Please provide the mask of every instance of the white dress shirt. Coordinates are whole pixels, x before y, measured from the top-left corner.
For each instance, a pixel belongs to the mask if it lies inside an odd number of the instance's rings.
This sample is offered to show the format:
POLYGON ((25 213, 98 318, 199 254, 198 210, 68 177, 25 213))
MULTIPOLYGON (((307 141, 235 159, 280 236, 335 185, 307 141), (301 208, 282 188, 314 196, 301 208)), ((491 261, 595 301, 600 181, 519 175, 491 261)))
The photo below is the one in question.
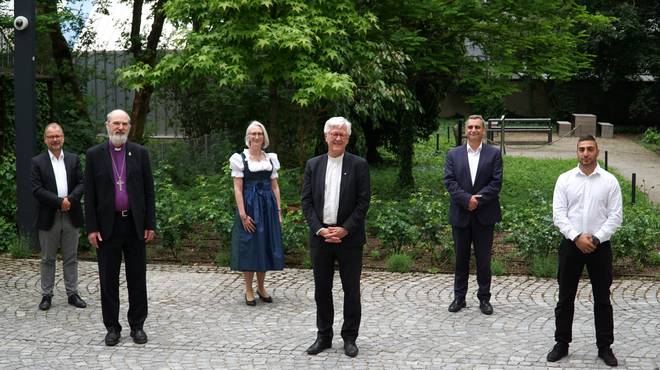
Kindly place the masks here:
POLYGON ((602 242, 608 241, 621 224, 622 220, 622 200, 620 187, 618 182, 614 176, 597 165, 594 171, 588 176, 581 171, 579 166, 560 175, 555 186, 553 198, 553 222, 567 239, 574 240, 580 233, 590 233, 602 242))
POLYGON ((468 161, 470 172, 471 177, 472 185, 474 185, 478 166, 480 157, 480 153, 482 149, 483 144, 480 144, 478 148, 474 151, 469 144, 466 144, 467 149, 468 161))
POLYGON ((323 217, 322 221, 324 224, 333 225, 337 223, 337 216, 339 203, 340 189, 342 174, 342 165, 344 154, 335 158, 328 156, 325 178, 324 198, 323 217))
POLYGON ((64 152, 61 150, 59 158, 56 158, 54 154, 49 150, 48 150, 55 178, 57 190, 57 194, 59 198, 64 198, 68 196, 68 192, 67 175, 64 160, 64 152))

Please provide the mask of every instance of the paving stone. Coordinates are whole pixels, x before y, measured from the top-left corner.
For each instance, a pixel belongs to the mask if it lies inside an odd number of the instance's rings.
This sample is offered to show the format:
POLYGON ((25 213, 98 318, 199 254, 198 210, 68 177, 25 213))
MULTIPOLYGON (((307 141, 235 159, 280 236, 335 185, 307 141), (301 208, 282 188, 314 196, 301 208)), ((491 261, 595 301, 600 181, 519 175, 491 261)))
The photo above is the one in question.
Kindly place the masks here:
MULTIPOLYGON (((36 309, 40 300, 39 260, 0 259, 0 369, 80 368, 91 369, 457 369, 575 368, 592 369, 605 367, 596 352, 592 313, 593 299, 588 281, 580 282, 575 308, 574 337, 569 356, 556 363, 546 363, 545 356, 553 345, 554 311, 557 295, 556 280, 519 276, 494 278, 491 299, 495 312, 492 316, 481 315, 478 306, 475 277, 471 276, 467 308, 453 315, 446 310, 452 298, 453 276, 441 274, 399 274, 365 271, 362 278, 363 315, 358 344, 361 353, 355 358, 345 357, 341 337, 343 295, 337 273, 334 285, 335 317, 333 348, 316 356, 308 356, 304 350, 316 339, 313 277, 310 270, 289 269, 267 274, 267 286, 275 301, 271 304, 260 302, 254 308, 243 304, 242 276, 225 268, 196 266, 148 265, 149 316, 145 325, 150 341, 145 345, 135 345, 128 335, 126 289, 122 283, 120 320, 125 329, 117 347, 106 347, 103 341, 105 330, 102 324, 97 263, 79 262, 80 295, 88 302, 88 309, 79 309, 68 305, 61 272, 58 268, 52 309, 45 312, 36 309)), ((652 280, 625 279, 615 281, 612 287, 615 329, 614 350, 622 368, 651 369, 660 367, 660 323, 659 284, 652 280)))

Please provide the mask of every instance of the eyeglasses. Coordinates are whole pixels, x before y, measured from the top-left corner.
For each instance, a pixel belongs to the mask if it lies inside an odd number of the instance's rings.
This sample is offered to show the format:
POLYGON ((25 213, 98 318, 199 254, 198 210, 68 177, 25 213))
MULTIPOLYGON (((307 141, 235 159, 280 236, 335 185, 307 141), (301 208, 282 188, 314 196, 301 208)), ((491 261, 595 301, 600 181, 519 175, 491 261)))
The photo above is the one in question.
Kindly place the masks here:
POLYGON ((48 135, 50 136, 46 136, 46 139, 50 140, 54 140, 63 138, 63 135, 48 135))
POLYGON ((251 132, 253 133, 248 133, 249 136, 261 136, 265 135, 261 132, 251 132))
POLYGON ((348 135, 340 132, 332 132, 328 133, 329 136, 339 138, 344 139, 348 137, 348 135))

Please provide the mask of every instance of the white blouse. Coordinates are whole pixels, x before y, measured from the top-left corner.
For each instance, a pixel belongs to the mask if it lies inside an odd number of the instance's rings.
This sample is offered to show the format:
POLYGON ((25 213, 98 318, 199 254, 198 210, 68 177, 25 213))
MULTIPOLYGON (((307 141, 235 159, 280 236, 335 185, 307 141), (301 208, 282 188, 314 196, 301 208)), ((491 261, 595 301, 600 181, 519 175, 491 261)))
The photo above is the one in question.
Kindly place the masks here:
MULTIPOLYGON (((270 178, 274 179, 279 177, 277 171, 281 166, 276 153, 266 153, 262 151, 265 155, 263 160, 257 161, 250 161, 249 150, 245 148, 243 152, 246 158, 250 172, 268 171, 272 171, 270 178)), ((244 178, 244 163, 240 153, 234 153, 229 159, 231 170, 231 177, 244 178)))

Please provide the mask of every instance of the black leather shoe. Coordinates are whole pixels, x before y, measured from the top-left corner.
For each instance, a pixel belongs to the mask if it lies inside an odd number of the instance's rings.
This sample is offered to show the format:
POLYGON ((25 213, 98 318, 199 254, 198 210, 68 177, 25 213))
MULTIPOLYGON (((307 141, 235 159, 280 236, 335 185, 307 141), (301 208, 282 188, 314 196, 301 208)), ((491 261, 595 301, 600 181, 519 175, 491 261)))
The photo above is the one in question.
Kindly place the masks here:
POLYGON ((344 341, 344 354, 350 357, 354 357, 358 355, 358 348, 356 345, 355 341, 351 341, 345 340, 347 341, 344 341))
POLYGON ((479 307, 482 313, 486 315, 491 315, 493 312, 493 308, 492 306, 487 299, 483 299, 481 300, 480 301, 480 305, 479 307))
POLYGON ((272 303, 273 301, 272 296, 268 296, 266 297, 261 295, 257 289, 257 294, 261 301, 268 303, 272 303))
POLYGON ((317 338, 315 342, 306 350, 307 354, 311 355, 315 355, 320 353, 326 349, 327 349, 331 348, 332 344, 333 343, 329 340, 325 340, 320 338, 317 338))
POLYGON ((250 300, 247 299, 247 295, 245 295, 245 301, 246 305, 251 306, 256 306, 256 299, 250 300))
POLYGON ((611 367, 615 367, 618 366, 618 361, 617 359, 610 348, 608 347, 609 348, 599 349, 598 352, 598 357, 600 357, 605 363, 606 364, 611 367))
POLYGON ((44 295, 38 307, 41 310, 47 310, 51 307, 52 299, 52 298, 53 297, 44 295))
POLYGON ((466 303, 464 298, 455 298, 449 306, 448 309, 449 312, 457 312, 466 307, 466 303))
POLYGON ((564 343, 557 342, 554 346, 552 350, 548 353, 547 357, 547 361, 551 362, 555 362, 568 355, 568 344, 564 343))
POLYGON ((118 344, 119 342, 120 336, 121 336, 119 332, 115 330, 109 330, 105 337, 105 342, 106 346, 114 346, 118 344))
POLYGON ((68 303, 78 308, 86 308, 87 306, 85 301, 77 294, 74 294, 68 297, 68 303))
POLYGON ((143 344, 147 343, 148 339, 146 333, 141 329, 137 329, 135 330, 131 330, 130 335, 133 339, 134 343, 139 344, 143 344))

